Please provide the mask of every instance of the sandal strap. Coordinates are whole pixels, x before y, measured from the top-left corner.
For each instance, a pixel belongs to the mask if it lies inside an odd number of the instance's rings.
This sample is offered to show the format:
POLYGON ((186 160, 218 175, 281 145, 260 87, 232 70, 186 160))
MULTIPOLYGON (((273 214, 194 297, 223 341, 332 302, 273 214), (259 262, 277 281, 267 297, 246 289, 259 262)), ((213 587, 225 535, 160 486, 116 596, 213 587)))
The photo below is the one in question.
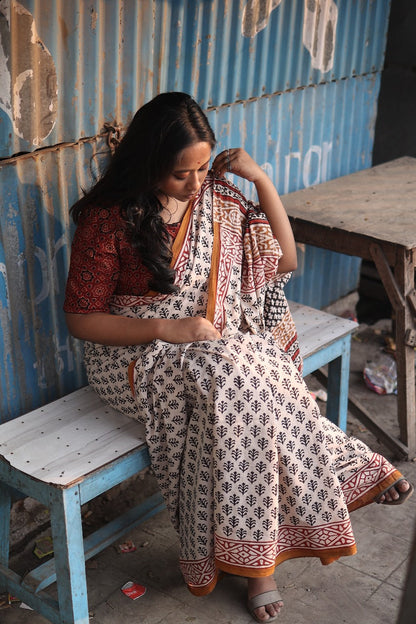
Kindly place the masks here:
POLYGON ((249 610, 254 610, 260 607, 276 602, 282 602, 282 598, 278 590, 276 589, 274 590, 270 590, 257 595, 252 598, 248 600, 248 606, 249 610))

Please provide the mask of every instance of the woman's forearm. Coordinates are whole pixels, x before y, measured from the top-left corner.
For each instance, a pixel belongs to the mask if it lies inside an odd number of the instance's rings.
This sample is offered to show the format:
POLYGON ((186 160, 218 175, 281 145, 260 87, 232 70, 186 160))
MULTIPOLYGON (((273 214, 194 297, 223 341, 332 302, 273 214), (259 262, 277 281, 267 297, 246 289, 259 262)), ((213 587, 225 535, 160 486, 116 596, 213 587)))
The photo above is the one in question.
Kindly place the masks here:
POLYGON ((75 314, 66 313, 66 321, 70 333, 77 338, 105 345, 118 346, 125 346, 147 344, 157 339, 172 343, 184 343, 202 340, 213 340, 218 339, 220 335, 211 322, 202 317, 190 317, 179 319, 164 319, 160 318, 140 319, 105 313, 75 314))
POLYGON ((104 313, 75 314, 67 313, 66 318, 67 325, 71 334, 77 338, 106 345, 123 346, 148 343, 157 338, 160 331, 160 323, 161 319, 138 319, 104 313))

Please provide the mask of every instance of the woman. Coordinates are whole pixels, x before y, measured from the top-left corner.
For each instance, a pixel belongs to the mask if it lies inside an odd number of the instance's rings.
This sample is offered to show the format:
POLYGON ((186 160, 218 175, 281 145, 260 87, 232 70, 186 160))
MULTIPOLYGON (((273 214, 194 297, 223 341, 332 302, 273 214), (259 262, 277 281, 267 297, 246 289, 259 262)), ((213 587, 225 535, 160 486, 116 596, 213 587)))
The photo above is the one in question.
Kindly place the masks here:
POLYGON ((113 407, 144 422, 152 465, 180 540, 180 566, 188 587, 196 595, 208 594, 215 586, 220 570, 248 577, 248 608, 258 622, 274 620, 282 606, 273 575, 276 564, 295 556, 318 556, 324 564, 356 551, 348 512, 374 500, 386 503, 402 502, 413 489, 390 463, 357 440, 350 439, 319 414, 297 368, 295 330, 280 285, 296 267, 296 249, 288 219, 273 183, 243 149, 230 149, 219 154, 208 171, 215 137, 202 110, 187 94, 169 93, 157 96, 137 112, 102 179, 71 208, 77 227, 73 244, 65 307, 71 334, 85 341, 85 361, 90 385, 113 407), (227 171, 255 183, 260 209, 246 200, 223 176, 227 171), (279 299, 279 318, 274 322, 269 300, 276 288, 279 299))

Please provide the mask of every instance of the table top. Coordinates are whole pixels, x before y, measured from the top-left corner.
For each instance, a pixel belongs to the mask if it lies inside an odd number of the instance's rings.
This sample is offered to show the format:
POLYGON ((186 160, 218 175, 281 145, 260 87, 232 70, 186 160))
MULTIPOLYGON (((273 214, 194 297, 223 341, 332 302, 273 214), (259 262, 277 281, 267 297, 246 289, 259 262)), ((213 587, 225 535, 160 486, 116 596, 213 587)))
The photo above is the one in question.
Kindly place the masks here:
POLYGON ((367 255, 365 248, 371 242, 403 247, 410 250, 416 248, 416 158, 404 157, 317 185, 285 195, 282 199, 294 229, 296 240, 363 257, 367 255), (360 240, 363 250, 359 249, 360 240))

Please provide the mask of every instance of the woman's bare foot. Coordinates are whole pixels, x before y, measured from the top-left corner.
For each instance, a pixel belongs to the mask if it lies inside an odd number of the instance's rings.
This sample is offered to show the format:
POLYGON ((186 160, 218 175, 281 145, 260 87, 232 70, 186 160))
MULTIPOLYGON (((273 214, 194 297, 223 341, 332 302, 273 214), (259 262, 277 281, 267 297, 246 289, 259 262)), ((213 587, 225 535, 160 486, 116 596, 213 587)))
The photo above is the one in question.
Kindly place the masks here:
POLYGON ((408 481, 404 479, 399 481, 382 495, 377 500, 378 503, 384 503, 398 500, 400 498, 400 494, 408 491, 411 487, 408 481))
MULTIPOLYGON (((258 595, 268 591, 277 589, 275 580, 273 575, 270 576, 253 578, 248 578, 248 599, 251 599, 258 595)), ((258 620, 266 622, 271 618, 278 614, 283 606, 283 601, 279 601, 268 604, 264 607, 257 608, 254 612, 258 620)))

